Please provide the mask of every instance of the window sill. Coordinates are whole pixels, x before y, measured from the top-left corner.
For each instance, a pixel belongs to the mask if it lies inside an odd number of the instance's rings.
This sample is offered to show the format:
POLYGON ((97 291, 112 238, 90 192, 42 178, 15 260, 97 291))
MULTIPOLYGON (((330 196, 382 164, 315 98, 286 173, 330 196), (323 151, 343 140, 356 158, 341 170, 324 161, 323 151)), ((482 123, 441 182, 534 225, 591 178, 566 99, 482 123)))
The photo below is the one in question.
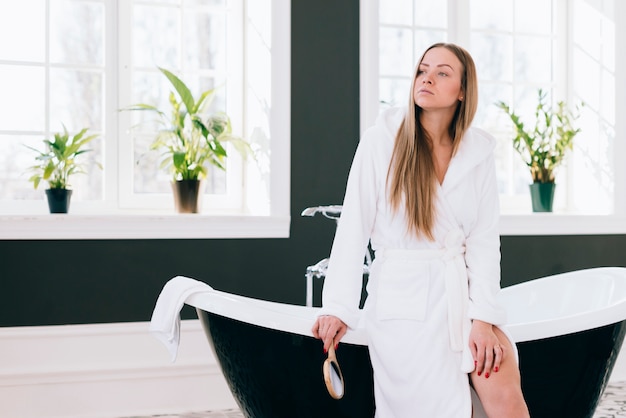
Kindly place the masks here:
MULTIPOLYGON (((269 216, 178 214, 138 215, 95 215, 69 214, 63 215, 42 214, 38 215, 0 215, 0 240, 48 240, 81 239, 208 239, 289 238, 290 218, 286 216, 269 216)), ((519 215, 501 215, 500 232, 503 236, 560 235, 611 235, 626 234, 626 216, 614 215, 572 215, 549 213, 536 213, 519 215)))
POLYGON ((589 215, 569 214, 547 213, 531 213, 533 214, 513 215, 501 215, 500 224, 500 235, 505 236, 555 235, 613 235, 626 234, 626 216, 622 215, 589 215))
POLYGON ((194 214, 138 215, 87 215, 65 214, 43 214, 41 215, 0 215, 0 240, 59 240, 82 239, 217 239, 240 238, 289 238, 290 216, 222 216, 194 214))

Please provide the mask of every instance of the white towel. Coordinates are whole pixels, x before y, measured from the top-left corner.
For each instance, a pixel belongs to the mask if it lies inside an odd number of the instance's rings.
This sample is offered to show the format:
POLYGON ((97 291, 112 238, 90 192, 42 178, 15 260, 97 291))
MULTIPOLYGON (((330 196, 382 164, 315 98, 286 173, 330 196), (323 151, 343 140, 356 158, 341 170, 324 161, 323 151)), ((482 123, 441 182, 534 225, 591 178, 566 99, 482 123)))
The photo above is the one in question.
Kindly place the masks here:
POLYGON ((176 360, 180 337, 180 312, 184 304, 189 297, 197 293, 207 292, 213 290, 210 286, 203 282, 183 276, 176 276, 168 281, 163 288, 157 300, 152 316, 149 329, 152 334, 166 346, 171 355, 172 363, 176 360))

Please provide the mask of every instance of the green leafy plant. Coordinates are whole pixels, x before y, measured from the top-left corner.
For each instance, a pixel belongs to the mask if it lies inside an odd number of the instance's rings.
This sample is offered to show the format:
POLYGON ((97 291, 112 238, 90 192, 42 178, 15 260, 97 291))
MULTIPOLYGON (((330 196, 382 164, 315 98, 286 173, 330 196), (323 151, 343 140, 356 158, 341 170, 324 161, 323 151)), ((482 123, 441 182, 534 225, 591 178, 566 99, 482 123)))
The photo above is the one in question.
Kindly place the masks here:
POLYGON ((170 170, 174 180, 198 180, 207 177, 209 166, 212 165, 225 171, 225 161, 227 157, 226 145, 229 141, 244 158, 249 152, 249 144, 241 138, 233 135, 230 119, 226 113, 222 112, 207 114, 206 110, 215 96, 215 89, 210 89, 202 92, 196 100, 187 85, 170 71, 159 67, 160 71, 166 76, 176 92, 170 90, 169 101, 171 108, 168 112, 160 109, 154 105, 141 103, 133 105, 123 110, 140 110, 154 112, 158 115, 159 132, 149 148, 153 150, 160 150, 162 159, 159 168, 170 170))
POLYGON ((515 135, 513 139, 513 146, 522 158, 525 164, 529 167, 531 176, 534 183, 553 183, 555 179, 555 169, 562 163, 567 151, 573 149, 573 139, 580 132, 580 128, 574 128, 573 123, 579 116, 578 110, 582 103, 576 107, 576 114, 568 109, 564 101, 559 101, 555 108, 550 106, 546 102, 547 93, 539 88, 538 93, 538 104, 535 110, 535 122, 534 127, 527 129, 519 116, 505 103, 501 101, 497 102, 497 106, 507 114, 515 127, 515 135))
MULTIPOLYGON (((83 162, 80 162, 77 157, 92 150, 84 148, 87 144, 98 136, 94 134, 87 136, 88 128, 85 128, 71 137, 64 125, 62 133, 55 133, 52 140, 44 139, 45 151, 41 151, 35 148, 26 146, 37 153, 36 159, 38 163, 30 167, 30 171, 35 172, 29 179, 33 184, 34 188, 37 189, 41 181, 47 181, 50 189, 68 189, 70 186, 69 179, 73 174, 86 173, 83 162)), ((97 165, 102 168, 100 164, 97 165)))

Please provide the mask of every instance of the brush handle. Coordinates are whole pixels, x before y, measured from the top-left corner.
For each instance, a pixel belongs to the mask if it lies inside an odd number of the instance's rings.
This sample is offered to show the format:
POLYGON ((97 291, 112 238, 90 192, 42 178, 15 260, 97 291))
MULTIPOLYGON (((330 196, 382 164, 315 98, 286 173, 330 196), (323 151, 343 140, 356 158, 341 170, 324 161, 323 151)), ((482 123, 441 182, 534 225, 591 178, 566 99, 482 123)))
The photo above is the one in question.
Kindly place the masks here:
POLYGON ((334 346, 335 346, 334 340, 335 339, 331 340, 331 344, 328 350, 328 359, 329 359, 336 362, 336 355, 334 346))
POLYGON ((343 376, 335 355, 334 340, 333 340, 328 351, 328 358, 324 361, 323 368, 323 374, 325 383, 328 391, 332 398, 337 399, 342 399, 344 392, 344 385, 343 376), (338 379, 339 386, 336 388, 334 384, 338 379), (332 378, 334 372, 336 379, 332 378))

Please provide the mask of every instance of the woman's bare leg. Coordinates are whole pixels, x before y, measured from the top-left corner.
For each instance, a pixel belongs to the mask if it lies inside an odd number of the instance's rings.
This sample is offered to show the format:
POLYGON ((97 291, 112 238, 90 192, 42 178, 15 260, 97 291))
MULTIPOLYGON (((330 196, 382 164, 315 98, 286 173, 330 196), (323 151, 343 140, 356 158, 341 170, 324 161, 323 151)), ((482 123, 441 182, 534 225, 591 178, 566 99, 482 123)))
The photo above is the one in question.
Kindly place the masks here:
POLYGON ((479 377, 476 371, 470 374, 472 385, 481 401, 483 407, 489 418, 529 418, 529 412, 521 390, 521 383, 519 370, 510 341, 501 330, 494 326, 493 328, 505 352, 505 356, 498 371, 490 374, 488 379, 484 373, 479 377))

